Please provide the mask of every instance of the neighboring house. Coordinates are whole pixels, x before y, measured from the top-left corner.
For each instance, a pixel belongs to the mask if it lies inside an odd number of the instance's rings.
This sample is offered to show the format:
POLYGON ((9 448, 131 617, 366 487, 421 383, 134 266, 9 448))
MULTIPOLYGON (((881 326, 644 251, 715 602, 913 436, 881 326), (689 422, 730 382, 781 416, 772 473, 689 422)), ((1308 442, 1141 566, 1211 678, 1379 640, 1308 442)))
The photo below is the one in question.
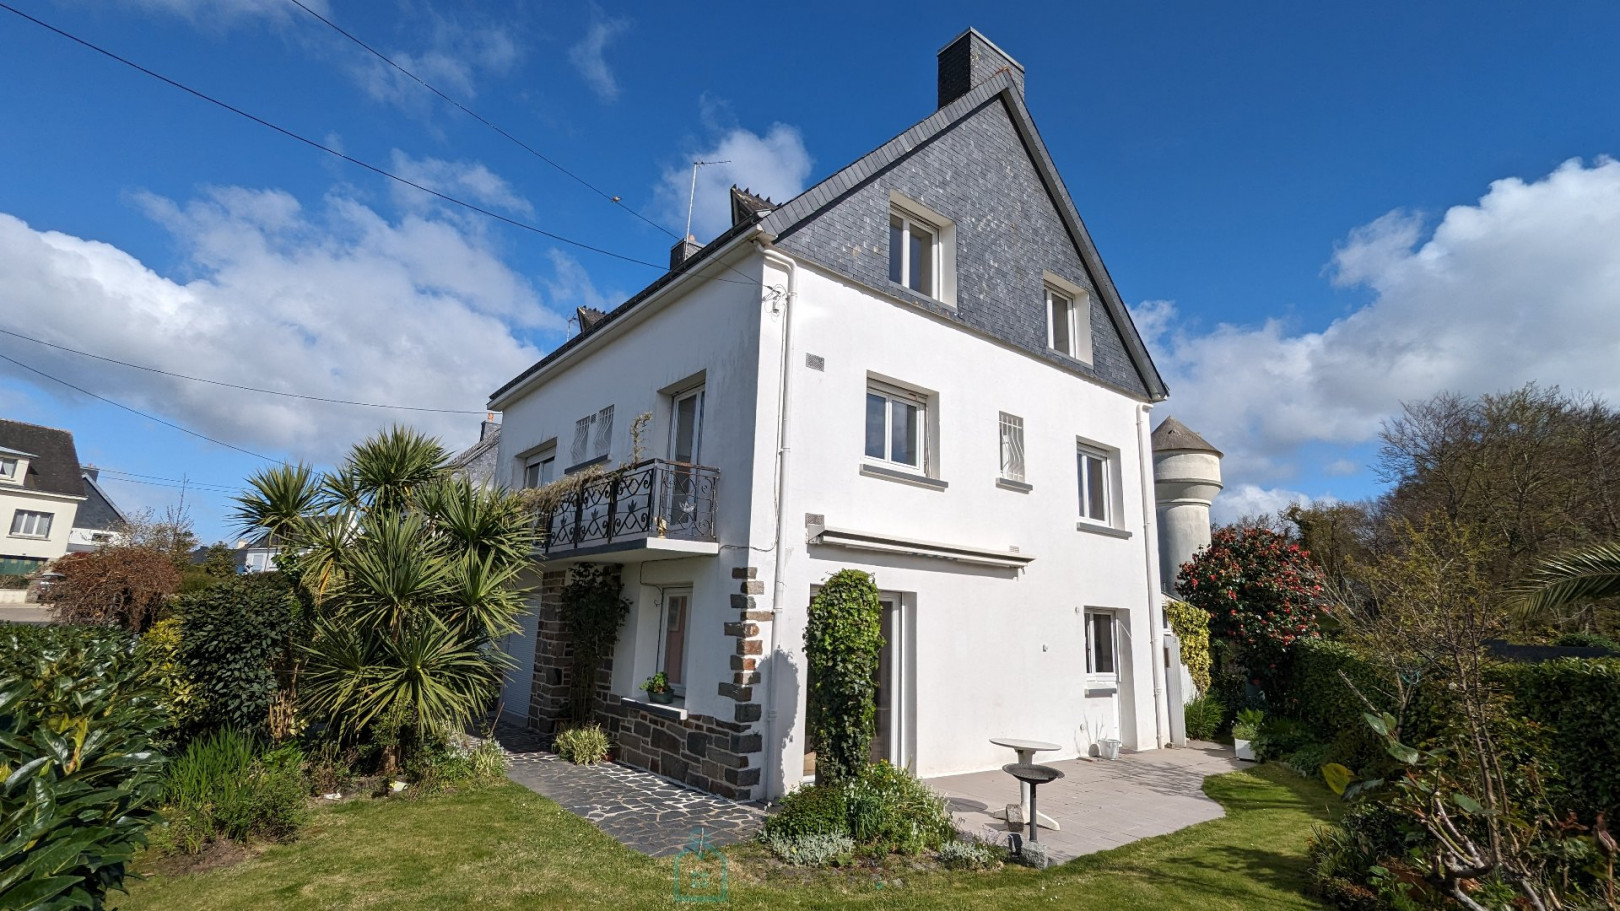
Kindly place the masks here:
POLYGON ((813 768, 813 745, 806 743, 804 630, 812 597, 823 580, 846 566, 873 573, 882 592, 884 638, 874 754, 928 776, 996 768, 1014 758, 993 736, 1049 740, 1062 746, 1043 760, 1090 754, 1104 737, 1149 750, 1170 742, 1149 411, 1168 394, 1025 107, 1023 67, 971 29, 939 52, 938 109, 859 160, 782 205, 733 187, 733 227, 702 247, 689 237, 671 251, 671 270, 492 394, 489 407, 503 412, 497 467, 501 483, 535 487, 597 465, 626 471, 590 483, 552 515, 529 626, 509 646, 520 667, 508 677, 504 711, 548 732, 565 715, 570 667, 557 601, 567 566, 582 560, 620 563, 631 612, 601 683, 606 722, 621 760, 729 797, 772 798, 798 785, 813 768), (675 705, 652 705, 637 687, 660 669, 675 683, 675 705), (637 441, 649 457, 629 466, 637 441))
POLYGON ((19 575, 33 572, 65 554, 80 505, 87 499, 73 437, 69 431, 9 420, 0 420, 0 524, 0 574, 19 575))
POLYGON ((274 543, 271 532, 263 532, 254 538, 237 540, 232 552, 237 572, 241 574, 273 571, 277 569, 275 559, 281 549, 281 545, 274 543))
POLYGON ((468 477, 475 486, 486 487, 498 484, 499 444, 501 425, 490 416, 481 423, 479 441, 450 460, 447 466, 453 474, 468 477))
POLYGON ((127 519, 99 484, 99 469, 93 466, 84 466, 81 471, 86 500, 80 505, 73 523, 67 546, 67 552, 91 552, 128 539, 127 519))

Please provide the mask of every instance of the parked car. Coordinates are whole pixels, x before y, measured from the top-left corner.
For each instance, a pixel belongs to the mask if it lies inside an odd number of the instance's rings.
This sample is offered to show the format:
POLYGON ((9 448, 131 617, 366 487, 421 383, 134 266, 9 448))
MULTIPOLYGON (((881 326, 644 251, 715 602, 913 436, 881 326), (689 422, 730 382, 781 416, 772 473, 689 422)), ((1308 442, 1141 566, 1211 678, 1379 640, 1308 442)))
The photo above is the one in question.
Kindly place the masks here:
POLYGON ((33 583, 37 600, 43 602, 51 600, 51 591, 53 587, 61 583, 66 577, 61 573, 55 572, 43 572, 38 575, 33 583))

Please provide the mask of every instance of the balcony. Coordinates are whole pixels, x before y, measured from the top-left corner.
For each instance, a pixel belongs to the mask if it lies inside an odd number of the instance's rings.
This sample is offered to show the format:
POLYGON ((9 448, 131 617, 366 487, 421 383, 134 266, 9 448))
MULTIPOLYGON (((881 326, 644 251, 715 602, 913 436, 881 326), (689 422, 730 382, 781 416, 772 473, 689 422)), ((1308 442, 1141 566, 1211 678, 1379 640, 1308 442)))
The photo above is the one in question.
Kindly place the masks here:
POLYGON ((541 519, 547 533, 542 549, 545 562, 570 561, 608 555, 612 562, 636 562, 719 553, 715 520, 719 472, 716 468, 652 459, 587 482, 541 519))

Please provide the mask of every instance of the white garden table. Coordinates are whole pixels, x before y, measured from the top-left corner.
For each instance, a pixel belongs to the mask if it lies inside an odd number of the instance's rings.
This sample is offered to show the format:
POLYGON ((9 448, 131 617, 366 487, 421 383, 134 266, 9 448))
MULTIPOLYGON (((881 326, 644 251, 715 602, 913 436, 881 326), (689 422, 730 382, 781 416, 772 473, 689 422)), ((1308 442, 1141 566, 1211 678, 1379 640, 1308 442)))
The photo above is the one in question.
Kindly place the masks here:
MULTIPOLYGON (((991 738, 990 742, 995 745, 1013 749, 1017 755, 1018 763, 1028 765, 1034 764, 1034 754, 1038 752, 1061 750, 1061 746, 1050 742, 1009 738, 991 738)), ((1028 823, 1030 819, 1031 803, 1030 787, 1028 783, 1021 781, 1020 822, 1028 823)), ((1038 814, 1038 823, 1054 831, 1061 831, 1060 824, 1045 814, 1038 814)), ((992 817, 1008 821, 1010 808, 992 811, 992 817)))

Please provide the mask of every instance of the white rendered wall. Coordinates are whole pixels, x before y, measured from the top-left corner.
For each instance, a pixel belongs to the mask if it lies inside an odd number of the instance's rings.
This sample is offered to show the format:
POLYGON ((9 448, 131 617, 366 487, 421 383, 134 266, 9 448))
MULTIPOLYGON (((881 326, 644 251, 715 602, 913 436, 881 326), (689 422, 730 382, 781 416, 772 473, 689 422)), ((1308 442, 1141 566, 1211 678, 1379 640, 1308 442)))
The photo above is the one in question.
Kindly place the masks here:
POLYGON ((55 560, 66 553, 80 498, 43 493, 13 485, 0 485, 0 555, 55 560), (10 534, 15 513, 19 510, 50 513, 53 517, 49 536, 44 538, 14 536, 10 534))
MULTIPOLYGON (((503 414, 496 482, 519 487, 522 455, 556 439, 559 476, 569 463, 575 421, 610 405, 615 408, 610 466, 631 459, 630 425, 637 415, 648 411, 654 416, 643 436, 644 458, 668 458, 670 399, 659 391, 702 373, 705 395, 699 462, 719 469, 716 522, 720 543, 746 551, 755 454, 754 433, 761 287, 741 277, 760 275, 760 258, 750 247, 729 260, 736 273, 712 265, 705 274, 722 276, 732 281, 701 281, 692 292, 669 296, 645 314, 626 314, 602 329, 598 345, 576 352, 534 389, 499 405, 503 414)), ((738 583, 730 577, 731 566, 757 565, 758 559, 732 550, 713 556, 625 565, 625 593, 635 604, 615 652, 611 690, 621 696, 640 697, 639 684, 652 673, 655 659, 659 587, 691 586, 685 707, 689 712, 732 720, 737 702, 719 695, 718 683, 731 680, 730 659, 737 641, 723 635, 723 623, 739 619, 729 600, 738 583)), ((527 690, 533 669, 533 638, 527 638, 514 656, 519 665, 508 676, 507 695, 527 690)))
MULTIPOLYGON (((793 309, 791 469, 784 509, 788 534, 779 645, 794 675, 781 675, 774 698, 781 784, 796 785, 802 768, 804 708, 802 638, 811 588, 842 567, 872 572, 882 589, 915 594, 915 771, 926 776, 998 767, 1014 757, 989 737, 1043 738, 1063 746, 1051 759, 1079 756, 1102 733, 1120 737, 1128 748, 1156 747, 1150 656, 1149 603, 1156 595, 1144 533, 1142 455, 1136 400, 801 263, 793 309), (930 421, 937 429, 935 476, 950 485, 939 491, 861 475, 865 397, 869 371, 936 394, 930 421), (827 526, 1004 551, 1013 546, 1037 559, 1021 572, 805 544, 805 514, 824 514, 827 526), (1117 450, 1112 522, 1128 539, 1078 530, 1077 439, 1117 450), (1086 696, 1083 609, 1120 610, 1122 684, 1116 698, 1086 696), (999 488, 998 415, 1002 410, 1024 418, 1028 494, 999 488), (805 367, 807 353, 825 358, 824 371, 805 367)), ((774 430, 777 371, 780 319, 767 319, 761 353, 759 443, 774 430)), ((771 546, 771 525, 756 519, 754 545, 771 546)), ((756 464, 756 490, 772 475, 764 459, 756 464)), ((769 513, 770 498, 755 497, 763 512, 769 513)))

